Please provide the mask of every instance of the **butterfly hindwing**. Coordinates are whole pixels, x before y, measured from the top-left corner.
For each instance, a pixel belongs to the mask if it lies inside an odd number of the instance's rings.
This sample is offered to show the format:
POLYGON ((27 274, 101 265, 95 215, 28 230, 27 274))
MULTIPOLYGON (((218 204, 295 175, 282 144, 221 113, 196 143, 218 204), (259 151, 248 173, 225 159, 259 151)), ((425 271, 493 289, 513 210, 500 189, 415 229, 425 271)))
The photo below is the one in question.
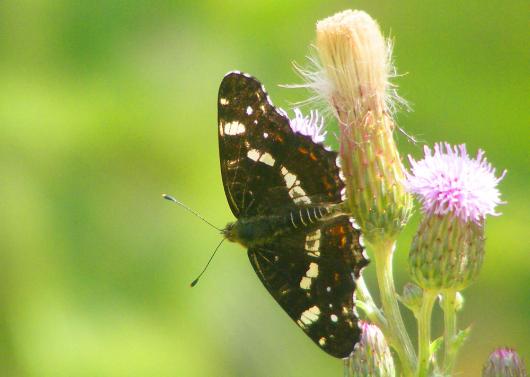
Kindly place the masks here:
POLYGON ((349 216, 339 216, 315 228, 291 236, 287 239, 281 238, 267 245, 250 248, 248 253, 252 266, 269 292, 289 315, 317 345, 333 356, 341 358, 348 357, 360 335, 357 317, 354 311, 354 291, 356 286, 355 279, 359 276, 360 270, 367 263, 363 255, 363 249, 359 242, 359 232, 353 227, 349 216))
POLYGON ((236 217, 269 214, 273 213, 275 208, 299 204, 304 205, 315 201, 333 203, 339 202, 344 185, 339 176, 339 170, 336 164, 337 153, 325 149, 322 144, 316 143, 308 136, 293 132, 290 126, 290 120, 282 110, 273 106, 265 89, 256 79, 238 72, 231 72, 225 76, 220 86, 218 100, 218 121, 221 170, 225 192, 231 209, 236 217))

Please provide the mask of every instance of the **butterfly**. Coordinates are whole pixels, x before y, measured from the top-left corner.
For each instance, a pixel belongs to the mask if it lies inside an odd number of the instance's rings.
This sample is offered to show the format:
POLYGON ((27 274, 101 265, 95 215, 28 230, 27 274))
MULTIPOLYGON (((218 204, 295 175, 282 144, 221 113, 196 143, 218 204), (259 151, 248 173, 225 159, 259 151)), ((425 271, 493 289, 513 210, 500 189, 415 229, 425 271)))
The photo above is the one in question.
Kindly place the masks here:
POLYGON ((258 80, 246 74, 234 71, 226 74, 220 85, 218 97, 218 136, 221 171, 224 189, 229 206, 237 221, 228 224, 222 232, 227 240, 239 243, 248 249, 248 257, 256 273, 270 294, 305 333, 324 351, 338 359, 350 356, 361 335, 354 307, 355 280, 367 264, 360 238, 360 232, 343 204, 345 188, 337 161, 337 153, 327 149, 323 144, 314 141, 311 135, 294 130, 285 112, 273 105, 265 89, 258 80))

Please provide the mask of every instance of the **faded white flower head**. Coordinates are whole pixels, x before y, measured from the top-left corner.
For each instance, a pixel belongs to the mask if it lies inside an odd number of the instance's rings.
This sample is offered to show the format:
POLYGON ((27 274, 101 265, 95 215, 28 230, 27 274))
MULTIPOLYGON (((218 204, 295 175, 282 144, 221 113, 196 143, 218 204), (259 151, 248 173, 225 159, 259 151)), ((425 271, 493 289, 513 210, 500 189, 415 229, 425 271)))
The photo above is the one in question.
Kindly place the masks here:
POLYGON ((304 116, 301 111, 297 108, 294 109, 295 117, 290 121, 290 125, 293 131, 302 134, 306 136, 310 136, 315 143, 322 143, 325 139, 327 132, 323 131, 324 127, 324 118, 319 114, 317 110, 311 110, 309 116, 304 116))
POLYGON ((506 172, 502 173, 500 177, 495 177, 495 169, 487 161, 482 150, 479 150, 475 158, 471 158, 468 154, 465 145, 452 146, 447 143, 437 143, 434 147, 434 154, 428 146, 424 147, 425 156, 423 160, 417 161, 409 156, 412 172, 407 175, 406 186, 409 191, 418 196, 423 206, 423 211, 428 214, 442 215, 453 214, 466 222, 471 221, 478 223, 488 215, 500 215, 495 210, 496 205, 505 203, 500 200, 500 193, 496 186, 503 178, 506 172))
POLYGON ((352 115, 360 120, 366 111, 387 111, 392 113, 399 104, 406 106, 406 101, 399 97, 395 87, 390 80, 397 75, 392 60, 392 42, 384 38, 376 21, 363 11, 357 10, 345 10, 318 22, 316 48, 318 57, 309 57, 309 68, 295 67, 307 83, 298 86, 311 89, 315 94, 314 99, 327 101, 334 112, 352 111, 352 115))

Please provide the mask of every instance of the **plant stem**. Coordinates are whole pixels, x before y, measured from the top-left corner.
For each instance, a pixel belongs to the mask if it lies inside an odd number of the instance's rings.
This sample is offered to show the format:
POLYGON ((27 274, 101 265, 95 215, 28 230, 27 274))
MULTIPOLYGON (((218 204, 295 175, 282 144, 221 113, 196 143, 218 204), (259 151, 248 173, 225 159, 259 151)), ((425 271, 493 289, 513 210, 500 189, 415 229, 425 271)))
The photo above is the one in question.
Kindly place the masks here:
POLYGON ((416 357, 412 343, 406 331, 402 317, 399 308, 394 283, 392 266, 393 252, 395 244, 394 240, 386 240, 372 245, 376 268, 376 272, 381 298, 384 313, 387 320, 387 325, 388 333, 384 333, 387 339, 398 355, 400 361, 402 372, 404 376, 412 376, 413 367, 416 363, 416 357))
POLYGON ((422 305, 418 314, 417 320, 418 322, 418 365, 416 373, 417 377, 426 377, 428 372, 431 354, 430 350, 431 338, 431 318, 433 306, 437 296, 437 291, 425 290, 424 293, 422 305))
POLYGON ((386 320, 382 313, 376 305, 365 282, 363 277, 361 275, 356 282, 357 288, 356 293, 357 305, 364 312, 366 316, 373 324, 377 325, 384 334, 387 330, 388 325, 386 320))
POLYGON ((442 305, 444 316, 444 372, 450 375, 454 367, 456 356, 455 348, 453 343, 456 336, 457 327, 456 306, 456 290, 447 290, 443 292, 443 298, 442 305))
POLYGON ((347 359, 343 359, 343 376, 346 377, 350 377, 351 369, 350 370, 351 359, 349 358, 345 358, 347 359))

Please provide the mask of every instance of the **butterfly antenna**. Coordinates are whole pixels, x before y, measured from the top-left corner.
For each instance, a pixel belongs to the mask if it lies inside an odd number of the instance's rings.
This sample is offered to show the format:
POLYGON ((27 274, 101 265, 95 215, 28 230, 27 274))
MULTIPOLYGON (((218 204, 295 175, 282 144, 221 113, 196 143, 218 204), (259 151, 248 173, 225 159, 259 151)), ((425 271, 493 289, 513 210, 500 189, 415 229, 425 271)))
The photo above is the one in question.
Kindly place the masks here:
POLYGON ((212 227, 221 232, 222 230, 211 223, 202 216, 192 209, 183 203, 171 196, 166 194, 162 194, 163 198, 172 202, 180 206, 188 211, 212 227))
POLYGON ((204 273, 212 260, 214 257, 217 251, 226 238, 223 238, 217 246, 211 256, 207 263, 196 279, 195 279, 191 282, 190 287, 194 287, 198 282, 200 278, 204 273))

